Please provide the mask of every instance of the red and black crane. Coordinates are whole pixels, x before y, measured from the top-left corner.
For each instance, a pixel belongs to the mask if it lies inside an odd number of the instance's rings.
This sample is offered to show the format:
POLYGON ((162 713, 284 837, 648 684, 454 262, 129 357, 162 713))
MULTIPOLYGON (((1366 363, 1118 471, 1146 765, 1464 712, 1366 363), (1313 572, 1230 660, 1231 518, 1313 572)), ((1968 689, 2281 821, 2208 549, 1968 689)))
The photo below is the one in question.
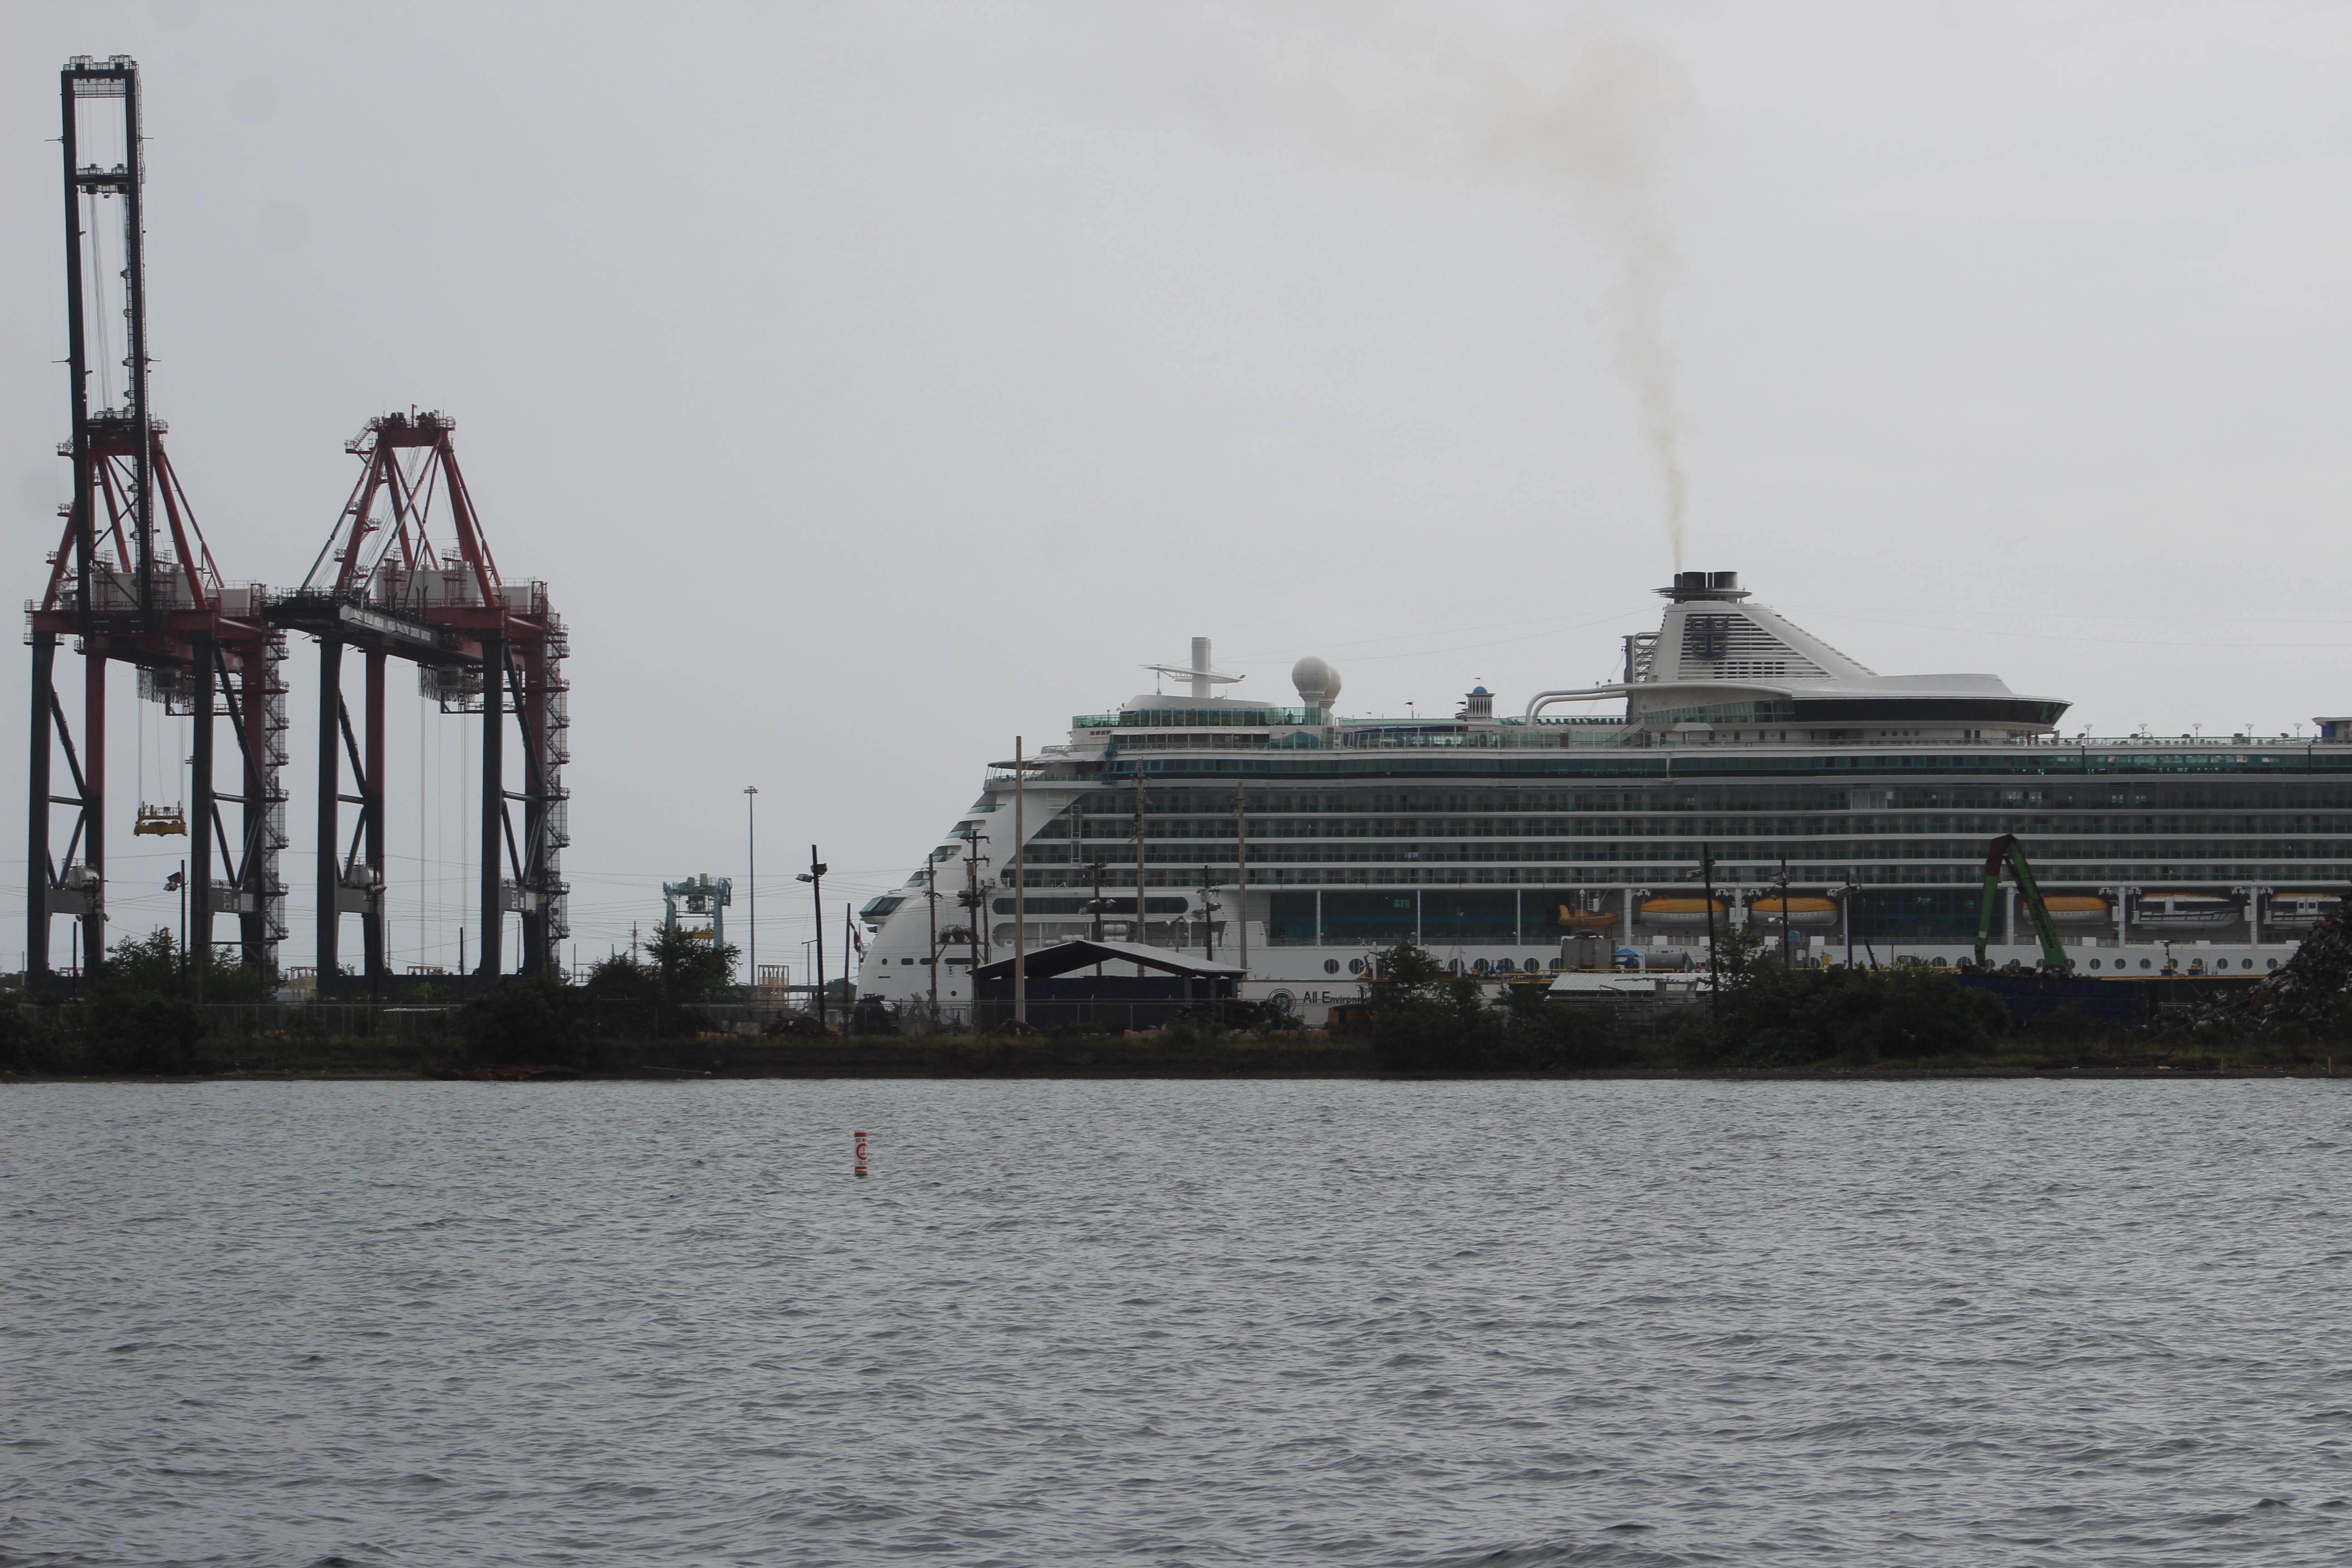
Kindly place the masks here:
POLYGON ((481 715, 479 978, 503 973, 502 917, 520 913, 522 937, 521 973, 555 975, 559 943, 568 933, 559 853, 568 840, 562 767, 568 757, 567 637, 541 582, 505 583, 490 552, 453 447, 454 420, 436 411, 372 418, 346 447, 364 468, 301 588, 269 604, 272 625, 313 635, 320 643, 318 879, 318 963, 321 987, 334 988, 343 913, 360 916, 368 991, 381 998, 388 984, 383 903, 386 885, 385 685, 387 661, 404 658, 418 667, 421 691, 447 712, 481 715), (364 658, 364 700, 356 734, 342 690, 342 658, 347 647, 364 658), (508 790, 503 741, 509 711, 520 731, 520 790, 508 790), (341 835, 342 806, 358 808, 348 841, 341 835), (436 546, 432 531, 446 521, 455 543, 436 546), (508 812, 510 801, 524 807, 520 837, 508 812), (350 763, 354 793, 342 790, 343 763, 350 763))
POLYGON ((317 963, 322 990, 339 991, 341 917, 359 916, 367 990, 387 994, 385 679, 390 659, 408 659, 443 712, 481 715, 479 983, 504 973, 503 917, 520 915, 522 973, 555 975, 567 925, 559 854, 567 842, 567 636, 541 582, 504 582, 489 550, 451 444, 454 421, 436 412, 373 418, 345 449, 362 460, 362 477, 301 588, 281 595, 225 583, 171 467, 149 399, 138 65, 122 56, 70 59, 60 73, 68 321, 73 493, 43 598, 29 612, 32 676, 27 929, 28 984, 54 984, 50 933, 55 916, 76 918, 92 967, 105 954, 106 706, 109 664, 135 666, 142 695, 193 720, 189 813, 142 816, 141 830, 189 833, 189 948, 209 955, 214 915, 236 915, 245 964, 273 979, 287 924, 278 858, 285 845, 286 633, 301 630, 320 639, 317 963), (56 686, 57 652, 71 637, 85 658, 79 733, 56 686), (243 769, 235 791, 215 785, 214 719, 227 718, 243 769), (365 693, 357 727, 342 691, 345 649, 362 658, 365 693), (504 726, 510 712, 520 736, 520 789, 509 789, 504 726), (60 856, 53 834, 58 805, 76 813, 60 856), (109 329, 119 318, 123 342, 118 379, 109 329), (234 840, 218 807, 242 808, 234 840), (446 521, 455 542, 436 546, 432 530, 446 521), (72 793, 55 789, 59 753, 72 793), (357 807, 348 841, 342 836, 344 806, 357 807), (520 835, 508 808, 522 805, 520 835))
POLYGON ((135 60, 119 55, 102 61, 78 56, 60 70, 71 437, 58 450, 73 463, 73 494, 43 597, 27 616, 32 660, 26 954, 28 985, 55 984, 49 935, 58 914, 79 921, 86 963, 99 967, 106 951, 107 680, 110 663, 137 668, 142 695, 193 720, 189 830, 190 949, 209 955, 214 914, 236 915, 245 963, 273 975, 284 928, 284 889, 277 872, 284 836, 284 637, 267 623, 259 587, 225 585, 164 450, 165 426, 151 411, 145 293, 139 72, 135 60), (74 638, 84 659, 80 741, 56 686, 56 658, 61 638, 74 638), (215 784, 215 718, 226 718, 243 764, 237 790, 224 794, 215 784), (61 857, 55 846, 53 807, 76 812, 61 857), (73 794, 56 793, 53 765, 61 751, 73 794), (120 387, 107 328, 110 319, 121 321, 120 387), (217 808, 225 801, 241 807, 234 841, 217 808))

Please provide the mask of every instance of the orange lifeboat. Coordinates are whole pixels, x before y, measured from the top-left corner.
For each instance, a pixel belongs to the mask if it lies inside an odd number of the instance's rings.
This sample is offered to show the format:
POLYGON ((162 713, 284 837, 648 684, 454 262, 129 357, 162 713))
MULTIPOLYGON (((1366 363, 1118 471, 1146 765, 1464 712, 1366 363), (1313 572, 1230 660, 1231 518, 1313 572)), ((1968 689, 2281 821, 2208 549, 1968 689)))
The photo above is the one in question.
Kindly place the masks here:
POLYGON ((1784 899, 1775 897, 1756 900, 1748 907, 1754 917, 1772 925, 1782 924, 1784 916, 1787 924, 1795 927, 1813 927, 1833 925, 1837 919, 1837 905, 1831 900, 1815 897, 1794 896, 1784 899))
POLYGON ((1645 924, 1666 926, 1703 926, 1712 920, 1720 921, 1727 914, 1727 907, 1723 902, 1702 898, 1670 898, 1646 900, 1639 907, 1639 919, 1645 924))
POLYGON ((2053 922, 2058 924, 2084 924, 2103 923, 2111 918, 2111 907, 2107 900, 2099 896, 2048 896, 2043 902, 2053 922))
POLYGON ((1615 926, 1620 917, 1606 911, 1575 910, 1568 906, 1559 906, 1558 923, 1563 928, 1572 930, 1603 930, 1615 926))

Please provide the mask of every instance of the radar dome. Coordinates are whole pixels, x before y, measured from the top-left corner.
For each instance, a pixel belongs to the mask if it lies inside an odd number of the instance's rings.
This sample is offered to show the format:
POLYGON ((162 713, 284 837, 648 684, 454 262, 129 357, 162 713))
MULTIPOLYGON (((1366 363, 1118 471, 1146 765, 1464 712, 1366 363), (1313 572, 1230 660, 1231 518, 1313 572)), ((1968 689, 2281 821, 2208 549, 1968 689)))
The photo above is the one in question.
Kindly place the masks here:
POLYGON ((1291 678, 1302 701, 1307 706, 1328 709, 1335 703, 1342 686, 1339 673, 1320 658, 1310 656, 1300 659, 1294 667, 1291 678))

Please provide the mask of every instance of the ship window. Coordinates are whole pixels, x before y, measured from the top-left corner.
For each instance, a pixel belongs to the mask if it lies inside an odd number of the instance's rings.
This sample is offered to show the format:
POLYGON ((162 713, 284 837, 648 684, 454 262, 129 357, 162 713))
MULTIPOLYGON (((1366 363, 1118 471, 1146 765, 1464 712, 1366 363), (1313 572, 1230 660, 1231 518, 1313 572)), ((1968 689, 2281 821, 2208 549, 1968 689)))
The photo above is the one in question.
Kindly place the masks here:
POLYGON ((2267 967, 2271 969, 2276 969, 2278 965, 2278 961, 2274 958, 2267 961, 2267 967))
POLYGON ((2150 959, 2143 958, 2140 962, 2139 966, 2144 970, 2152 967, 2150 959))
POLYGON ((2101 966, 2101 961, 2095 958, 2089 961, 2089 967, 2093 970, 2098 970, 2101 966))
POLYGON ((1328 973, 1337 973, 1339 968, 1339 962, 1336 959, 1327 959, 1324 963, 1324 972, 1328 973))

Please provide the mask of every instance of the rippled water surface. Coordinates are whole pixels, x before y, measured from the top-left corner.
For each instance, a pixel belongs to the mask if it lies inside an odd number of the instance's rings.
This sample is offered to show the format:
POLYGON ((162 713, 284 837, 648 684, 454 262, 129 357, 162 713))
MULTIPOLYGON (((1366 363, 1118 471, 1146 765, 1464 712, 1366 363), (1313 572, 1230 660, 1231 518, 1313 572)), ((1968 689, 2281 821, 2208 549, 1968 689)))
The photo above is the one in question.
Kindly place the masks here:
POLYGON ((2352 1245, 2345 1216, 2352 1085, 2301 1083, 908 1083, 54 1085, 1 1090, 0 1563, 1450 1563, 2336 1564, 2352 1561, 2352 1245), (871 1134, 872 1176, 850 1174, 854 1131, 871 1134))

